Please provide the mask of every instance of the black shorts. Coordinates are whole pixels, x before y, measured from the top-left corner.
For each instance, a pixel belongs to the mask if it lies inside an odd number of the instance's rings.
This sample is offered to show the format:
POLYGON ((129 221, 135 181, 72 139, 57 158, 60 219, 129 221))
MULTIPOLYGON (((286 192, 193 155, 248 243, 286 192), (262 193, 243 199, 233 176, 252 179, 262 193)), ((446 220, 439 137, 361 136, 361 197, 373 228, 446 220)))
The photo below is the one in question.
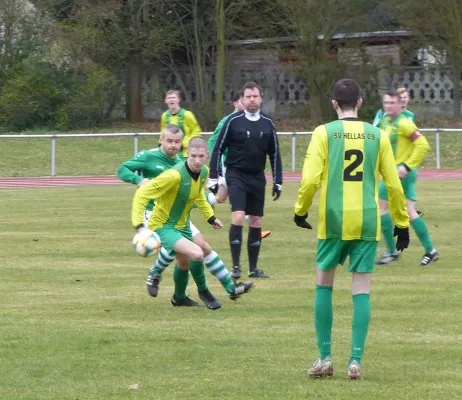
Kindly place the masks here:
POLYGON ((245 215, 264 216, 265 189, 266 185, 266 179, 263 171, 255 173, 248 173, 238 169, 232 168, 227 168, 226 173, 226 181, 228 188, 228 195, 232 211, 245 211, 245 215))

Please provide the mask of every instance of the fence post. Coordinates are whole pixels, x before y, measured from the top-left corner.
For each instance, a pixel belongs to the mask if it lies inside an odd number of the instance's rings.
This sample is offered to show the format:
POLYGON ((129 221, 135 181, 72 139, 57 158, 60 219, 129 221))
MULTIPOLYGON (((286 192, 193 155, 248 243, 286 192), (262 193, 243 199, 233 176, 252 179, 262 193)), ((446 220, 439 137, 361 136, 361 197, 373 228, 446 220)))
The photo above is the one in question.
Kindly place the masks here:
POLYGON ((295 166, 296 160, 296 132, 292 132, 291 148, 292 155, 291 153, 292 158, 291 162, 292 168, 292 172, 295 172, 296 164, 295 166))
POLYGON ((135 156, 138 152, 138 135, 136 132, 134 135, 134 154, 135 156))
POLYGON ((436 143, 436 168, 439 169, 440 169, 440 145, 439 128, 438 130, 437 128, 435 137, 436 143))
POLYGON ((55 176, 55 172, 56 154, 56 139, 57 139, 55 135, 53 135, 52 138, 52 142, 51 167, 51 176, 55 176))

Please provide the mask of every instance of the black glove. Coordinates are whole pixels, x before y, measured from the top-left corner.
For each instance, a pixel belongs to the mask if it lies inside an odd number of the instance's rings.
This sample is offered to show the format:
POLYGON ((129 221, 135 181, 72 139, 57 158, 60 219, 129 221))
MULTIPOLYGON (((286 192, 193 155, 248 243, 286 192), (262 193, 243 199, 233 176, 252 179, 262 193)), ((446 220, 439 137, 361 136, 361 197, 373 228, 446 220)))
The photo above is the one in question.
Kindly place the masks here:
POLYGON ((400 228, 396 226, 394 228, 394 236, 397 236, 396 248, 398 251, 402 251, 406 248, 408 248, 410 241, 409 232, 409 228, 400 228))
POLYGON ((210 177, 207 184, 207 188, 215 195, 217 194, 219 186, 218 183, 218 179, 210 179, 210 177))
POLYGON ((308 229, 312 229, 312 227, 306 220, 307 216, 308 218, 308 213, 303 216, 299 216, 295 214, 294 217, 294 221, 296 224, 298 226, 302 228, 308 229))
POLYGON ((273 201, 278 200, 282 192, 282 185, 278 184, 274 184, 273 187, 272 195, 273 197, 273 201))

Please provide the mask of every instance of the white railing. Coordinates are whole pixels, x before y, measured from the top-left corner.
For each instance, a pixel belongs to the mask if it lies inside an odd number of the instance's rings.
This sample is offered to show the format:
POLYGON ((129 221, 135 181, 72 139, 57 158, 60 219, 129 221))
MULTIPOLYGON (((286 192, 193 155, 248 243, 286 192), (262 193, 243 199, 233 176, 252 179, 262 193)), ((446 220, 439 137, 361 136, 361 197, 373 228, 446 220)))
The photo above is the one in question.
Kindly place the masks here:
MULTIPOLYGON (((74 138, 85 138, 108 137, 134 137, 134 154, 138 153, 138 138, 144 136, 160 136, 159 132, 151 133, 143 132, 141 133, 108 133, 86 134, 66 134, 32 135, 0 135, 0 139, 51 139, 51 176, 55 176, 56 172, 56 143, 57 139, 74 138)), ((436 169, 440 169, 440 133, 451 132, 462 133, 462 129, 427 128, 429 129, 420 129, 421 132, 435 132, 436 169)), ((300 135, 311 135, 312 131, 302 131, 298 132, 278 132, 278 136, 291 136, 291 167, 292 171, 295 171, 296 165, 296 137, 300 135)), ((203 135, 211 135, 213 132, 203 132, 203 135)))

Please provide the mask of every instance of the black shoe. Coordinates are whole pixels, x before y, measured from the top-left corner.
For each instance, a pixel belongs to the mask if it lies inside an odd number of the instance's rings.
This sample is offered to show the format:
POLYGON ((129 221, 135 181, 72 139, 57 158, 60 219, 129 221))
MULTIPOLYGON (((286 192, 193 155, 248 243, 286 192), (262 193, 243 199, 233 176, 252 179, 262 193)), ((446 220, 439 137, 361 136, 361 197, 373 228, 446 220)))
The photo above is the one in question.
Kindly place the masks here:
POLYGON ((424 255, 421 261, 420 266, 427 266, 433 262, 437 261, 439 258, 439 254, 434 248, 431 252, 424 255))
POLYGON ((254 269, 249 272, 248 276, 252 278, 269 278, 269 276, 265 274, 262 270, 258 269, 254 269))
POLYGON ((153 274, 149 273, 147 279, 147 288, 149 295, 153 297, 157 297, 159 289, 159 284, 162 280, 162 276, 158 274, 153 274))
POLYGON ((422 218, 424 218, 427 213, 427 211, 425 210, 421 211, 423 210, 416 210, 417 214, 422 218))
POLYGON ((202 307, 204 306, 194 301, 188 297, 187 296, 183 299, 178 298, 175 294, 172 296, 171 303, 174 307, 193 307, 198 306, 202 307))
POLYGON ((240 279, 241 275, 241 270, 240 266, 234 266, 233 269, 232 274, 232 278, 235 280, 240 279))
POLYGON ((221 307, 221 303, 215 298, 215 296, 207 289, 203 291, 198 291, 198 294, 200 298, 204 303, 207 308, 214 310, 218 309, 221 307))
POLYGON ((254 286, 254 282, 241 282, 236 284, 235 283, 235 288, 233 293, 229 294, 229 298, 232 300, 235 300, 245 293, 248 293, 253 286, 254 286))

